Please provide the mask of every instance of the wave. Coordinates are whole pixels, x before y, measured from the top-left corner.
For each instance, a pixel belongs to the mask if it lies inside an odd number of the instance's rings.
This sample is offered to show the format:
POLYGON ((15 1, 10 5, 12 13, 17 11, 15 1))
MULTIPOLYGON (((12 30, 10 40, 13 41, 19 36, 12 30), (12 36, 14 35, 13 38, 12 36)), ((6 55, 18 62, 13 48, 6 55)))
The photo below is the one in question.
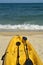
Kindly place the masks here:
POLYGON ((0 24, 0 29, 15 29, 26 30, 43 30, 43 25, 41 26, 42 25, 38 25, 32 24, 33 25, 29 24, 24 24, 12 25, 9 24, 5 25, 0 24))

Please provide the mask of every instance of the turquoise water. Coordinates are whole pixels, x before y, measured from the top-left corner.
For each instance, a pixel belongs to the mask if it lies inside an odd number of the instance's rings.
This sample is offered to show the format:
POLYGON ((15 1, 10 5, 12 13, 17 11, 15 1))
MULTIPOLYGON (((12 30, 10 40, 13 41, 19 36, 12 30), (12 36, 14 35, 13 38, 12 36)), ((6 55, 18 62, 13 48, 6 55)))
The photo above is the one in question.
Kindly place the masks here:
POLYGON ((0 28, 13 29, 18 29, 16 28, 23 29, 43 29, 43 3, 27 3, 29 4, 25 3, 5 3, 7 4, 3 3, 4 4, 0 3, 0 28))

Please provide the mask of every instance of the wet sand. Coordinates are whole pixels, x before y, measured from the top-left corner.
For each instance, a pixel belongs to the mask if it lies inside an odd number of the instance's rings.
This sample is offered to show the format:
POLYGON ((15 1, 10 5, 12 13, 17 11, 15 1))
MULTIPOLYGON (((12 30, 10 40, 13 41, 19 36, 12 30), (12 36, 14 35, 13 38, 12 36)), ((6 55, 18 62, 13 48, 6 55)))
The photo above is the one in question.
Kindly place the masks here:
POLYGON ((43 63, 43 31, 22 31, 16 32, 17 31, 13 32, 0 32, 0 65, 2 65, 2 61, 1 58, 3 54, 4 54, 8 44, 9 44, 9 42, 13 36, 18 35, 27 36, 27 37, 32 45, 35 49, 37 52, 37 53, 42 61, 43 63))

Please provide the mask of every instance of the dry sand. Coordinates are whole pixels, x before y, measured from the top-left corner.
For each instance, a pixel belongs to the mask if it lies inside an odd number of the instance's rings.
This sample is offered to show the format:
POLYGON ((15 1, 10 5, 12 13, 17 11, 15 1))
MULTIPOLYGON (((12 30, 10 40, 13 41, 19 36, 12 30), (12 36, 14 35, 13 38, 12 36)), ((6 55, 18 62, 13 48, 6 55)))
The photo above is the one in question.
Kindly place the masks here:
POLYGON ((36 31, 29 31, 31 32, 27 31, 21 31, 23 32, 20 31, 18 32, 0 32, 0 65, 2 65, 2 61, 1 58, 5 51, 9 42, 14 35, 18 35, 18 34, 23 36, 27 36, 29 40, 37 52, 39 56, 43 63, 43 31, 38 31, 40 32, 36 31))

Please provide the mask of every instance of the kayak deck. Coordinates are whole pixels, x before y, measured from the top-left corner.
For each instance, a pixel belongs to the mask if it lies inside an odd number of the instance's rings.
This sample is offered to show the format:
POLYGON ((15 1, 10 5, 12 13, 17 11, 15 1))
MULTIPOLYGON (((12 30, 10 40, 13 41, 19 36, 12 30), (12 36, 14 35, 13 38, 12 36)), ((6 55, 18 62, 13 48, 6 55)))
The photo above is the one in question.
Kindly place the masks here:
MULTIPOLYGON (((17 65, 19 59, 19 61, 20 65, 24 65, 24 64, 26 60, 25 45, 23 41, 23 37, 21 36, 14 36, 10 41, 5 53, 4 61, 3 65, 17 65), (17 49, 19 50, 18 54, 19 52, 19 58, 17 60, 17 49), (18 42, 19 42, 20 42, 20 46, 18 48, 16 44, 18 42)), ((33 64, 34 65, 43 65, 39 57, 34 49, 28 40, 24 41, 26 42, 28 50, 28 56, 32 62, 33 64)))

